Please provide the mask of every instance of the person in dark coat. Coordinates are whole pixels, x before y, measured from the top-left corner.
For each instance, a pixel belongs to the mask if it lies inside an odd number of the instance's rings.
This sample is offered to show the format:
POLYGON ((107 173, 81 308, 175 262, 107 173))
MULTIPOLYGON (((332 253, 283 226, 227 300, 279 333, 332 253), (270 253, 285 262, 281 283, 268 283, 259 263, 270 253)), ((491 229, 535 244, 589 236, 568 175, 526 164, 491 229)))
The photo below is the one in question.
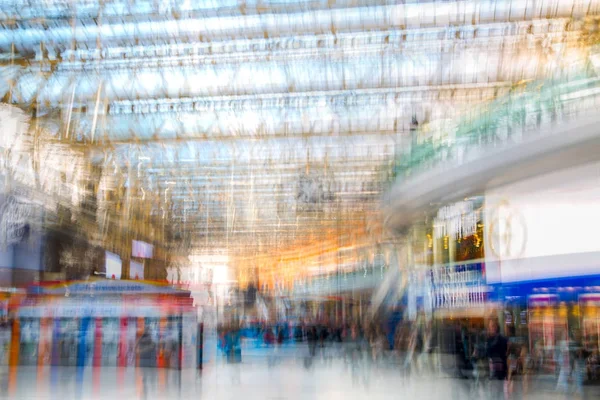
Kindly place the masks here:
POLYGON ((503 380, 507 377, 507 363, 508 341, 504 336, 500 334, 497 320, 490 320, 488 324, 488 338, 486 344, 486 356, 490 362, 490 376, 492 379, 503 380))
POLYGON ((283 327, 278 327, 277 330, 277 343, 278 345, 282 345, 285 339, 285 336, 283 327))
POLYGON ((488 323, 488 337, 486 343, 486 357, 489 361, 490 375, 490 382, 488 394, 490 399, 500 399, 504 398, 504 381, 507 377, 507 372, 508 340, 504 336, 500 334, 498 321, 492 318, 488 323))
POLYGON ((156 367, 156 345, 153 340, 148 330, 145 330, 138 342, 137 345, 140 361, 140 367, 156 367))
POLYGON ((467 359, 465 356, 465 337, 463 327, 457 323, 454 327, 454 344, 455 370, 456 377, 463 379, 467 378, 464 372, 467 368, 467 359))

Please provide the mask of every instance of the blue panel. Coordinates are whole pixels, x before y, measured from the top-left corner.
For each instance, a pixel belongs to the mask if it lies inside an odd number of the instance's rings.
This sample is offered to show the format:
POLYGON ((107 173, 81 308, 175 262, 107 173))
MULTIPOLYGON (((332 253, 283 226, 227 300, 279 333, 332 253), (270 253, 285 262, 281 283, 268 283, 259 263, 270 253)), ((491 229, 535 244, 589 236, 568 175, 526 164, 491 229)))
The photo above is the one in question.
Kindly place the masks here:
POLYGON ((81 367, 85 366, 86 357, 87 349, 86 343, 87 333, 90 323, 90 317, 83 317, 80 322, 78 342, 77 357, 77 366, 81 367))
POLYGON ((600 275, 542 280, 502 284, 496 284, 490 285, 489 299, 497 301, 505 301, 526 302, 527 296, 534 294, 555 294, 559 296, 560 301, 577 301, 579 295, 585 293, 595 293, 600 292, 600 275))
POLYGON ((51 365, 55 366, 59 366, 60 350, 59 345, 61 340, 60 335, 60 318, 54 319, 54 324, 52 336, 51 364, 51 365))

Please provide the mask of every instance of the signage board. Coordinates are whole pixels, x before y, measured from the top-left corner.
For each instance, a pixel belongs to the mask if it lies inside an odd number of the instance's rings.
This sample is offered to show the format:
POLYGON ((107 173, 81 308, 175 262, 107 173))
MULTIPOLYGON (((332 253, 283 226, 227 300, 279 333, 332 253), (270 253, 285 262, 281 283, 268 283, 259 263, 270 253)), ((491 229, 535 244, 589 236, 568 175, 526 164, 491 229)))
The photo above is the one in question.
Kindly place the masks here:
POLYGON ((132 240, 132 257, 143 258, 153 258, 153 245, 142 241, 132 240))
POLYGON ((565 279, 569 277, 600 275, 600 242, 597 237, 596 229, 600 224, 600 187, 598 183, 600 164, 591 164, 564 170, 540 176, 486 192, 485 220, 486 242, 485 260, 487 282, 491 284, 559 279, 565 279))
POLYGON ((129 278, 132 279, 139 280, 143 280, 144 278, 144 264, 132 260, 130 261, 129 278))
POLYGON ((483 263, 479 262, 436 267, 429 271, 430 291, 429 295, 431 299, 433 308, 453 308, 468 307, 476 305, 483 305, 487 298, 487 287, 485 283, 485 267, 483 263))
POLYGON ((121 279, 122 269, 122 263, 121 258, 117 255, 113 253, 106 251, 105 266, 106 277, 109 279, 121 279))
POLYGON ((35 285, 28 288, 28 293, 34 294, 59 295, 69 294, 69 296, 76 295, 83 295, 124 294, 175 294, 179 295, 186 294, 190 292, 173 288, 165 284, 156 284, 144 282, 130 281, 96 280, 98 281, 77 281, 67 284, 63 284, 40 286, 35 285))

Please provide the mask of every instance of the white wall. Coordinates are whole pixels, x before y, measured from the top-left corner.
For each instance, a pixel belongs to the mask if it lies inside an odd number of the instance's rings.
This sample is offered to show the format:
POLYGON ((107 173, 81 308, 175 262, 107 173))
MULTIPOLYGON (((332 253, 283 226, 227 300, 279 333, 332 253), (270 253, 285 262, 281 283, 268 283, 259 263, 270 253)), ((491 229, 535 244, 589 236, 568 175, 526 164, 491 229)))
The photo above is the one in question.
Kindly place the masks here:
POLYGON ((541 176, 497 189, 486 193, 485 232, 486 271, 488 283, 511 282, 587 275, 600 274, 600 238, 598 234, 600 227, 600 164, 591 164, 541 176))

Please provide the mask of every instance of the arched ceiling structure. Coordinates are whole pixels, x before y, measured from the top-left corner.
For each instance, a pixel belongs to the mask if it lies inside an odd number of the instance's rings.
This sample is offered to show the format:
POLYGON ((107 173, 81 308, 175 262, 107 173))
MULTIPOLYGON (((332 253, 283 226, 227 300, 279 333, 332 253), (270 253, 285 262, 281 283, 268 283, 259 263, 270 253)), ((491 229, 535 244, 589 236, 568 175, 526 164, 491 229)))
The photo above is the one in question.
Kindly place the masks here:
MULTIPOLYGON (((595 17, 600 11, 600 0, 534 1, 513 0, 469 1, 417 1, 400 4, 385 0, 284 1, 256 0, 201 1, 111 0, 48 0, 43 3, 8 0, 0 3, 0 93, 6 102, 34 114, 36 125, 45 127, 45 157, 35 165, 40 175, 46 158, 58 169, 70 170, 72 154, 86 158, 78 166, 100 170, 100 178, 87 171, 98 199, 98 225, 106 219, 99 214, 116 213, 126 229, 137 230, 125 213, 148 215, 163 230, 168 230, 169 245, 197 249, 227 249, 233 253, 276 252, 354 231, 378 216, 381 195, 391 178, 399 147, 410 138, 411 122, 443 124, 474 106, 506 94, 519 82, 568 75, 574 66, 588 63, 591 31, 596 29, 595 17)), ((71 190, 82 193, 86 176, 62 173, 62 179, 73 179, 71 190)), ((72 195, 74 209, 80 206, 72 195)))

